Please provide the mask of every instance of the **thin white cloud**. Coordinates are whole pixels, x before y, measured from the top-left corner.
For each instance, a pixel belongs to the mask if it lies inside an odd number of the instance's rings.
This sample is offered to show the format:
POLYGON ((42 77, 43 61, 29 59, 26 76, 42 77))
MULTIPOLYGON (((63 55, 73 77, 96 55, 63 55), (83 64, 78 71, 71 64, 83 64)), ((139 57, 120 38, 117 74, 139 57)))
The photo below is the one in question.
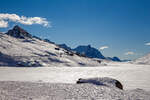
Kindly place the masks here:
POLYGON ((8 27, 8 22, 3 20, 0 20, 0 28, 4 28, 8 27))
POLYGON ((8 23, 9 21, 12 22, 20 23, 26 25, 31 25, 36 24, 43 25, 45 27, 50 27, 50 25, 46 18, 38 17, 32 17, 20 16, 16 14, 8 14, 0 13, 0 28, 3 28, 8 27, 8 23))
POLYGON ((108 46, 103 46, 98 49, 103 50, 109 48, 108 46))
POLYGON ((135 53, 131 51, 127 52, 126 51, 125 55, 134 55, 135 53))
POLYGON ((149 43, 145 43, 145 45, 150 46, 150 41, 149 43))

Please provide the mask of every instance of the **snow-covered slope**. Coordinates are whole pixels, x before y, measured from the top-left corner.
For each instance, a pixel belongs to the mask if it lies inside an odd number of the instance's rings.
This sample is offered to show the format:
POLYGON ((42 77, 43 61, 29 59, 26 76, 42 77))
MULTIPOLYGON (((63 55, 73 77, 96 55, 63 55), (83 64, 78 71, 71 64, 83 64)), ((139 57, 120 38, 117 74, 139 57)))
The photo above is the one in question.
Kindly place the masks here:
POLYGON ((134 61, 133 62, 133 63, 140 64, 146 64, 150 65, 150 53, 142 57, 137 59, 134 61))
POLYGON ((53 43, 50 43, 46 41, 33 37, 27 32, 18 26, 16 26, 11 30, 9 30, 6 34, 2 33, 0 33, 0 66, 94 66, 101 65, 100 62, 95 59, 92 59, 80 56, 72 52, 59 47, 53 43))

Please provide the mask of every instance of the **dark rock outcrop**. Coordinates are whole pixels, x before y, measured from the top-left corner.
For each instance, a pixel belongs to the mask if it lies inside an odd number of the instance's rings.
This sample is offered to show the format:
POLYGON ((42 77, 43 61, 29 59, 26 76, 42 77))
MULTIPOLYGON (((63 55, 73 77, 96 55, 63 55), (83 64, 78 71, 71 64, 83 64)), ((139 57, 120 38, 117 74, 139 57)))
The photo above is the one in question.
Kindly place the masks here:
POLYGON ((55 42, 53 42, 48 39, 44 39, 43 41, 53 44, 55 44, 55 42))
POLYGON ((6 34, 16 38, 24 39, 28 38, 32 38, 32 35, 30 34, 26 31, 17 25, 15 26, 14 27, 14 28, 8 31, 6 34))

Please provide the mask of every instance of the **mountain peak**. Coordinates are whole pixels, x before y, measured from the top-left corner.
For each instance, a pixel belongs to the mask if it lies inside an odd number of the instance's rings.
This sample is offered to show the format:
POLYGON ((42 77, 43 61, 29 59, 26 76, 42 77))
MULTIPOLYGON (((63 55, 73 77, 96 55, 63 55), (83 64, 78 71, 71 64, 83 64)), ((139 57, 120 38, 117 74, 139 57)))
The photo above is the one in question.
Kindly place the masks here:
POLYGON ((86 46, 89 48, 91 48, 91 45, 86 46))
POLYGON ((23 30, 20 26, 16 25, 13 27, 13 30, 23 30))
POLYGON ((83 54, 90 58, 96 58, 105 59, 105 58, 101 53, 100 51, 93 47, 90 46, 92 45, 83 45, 79 46, 72 50, 77 52, 79 52, 77 53, 83 54))
POLYGON ((32 38, 32 35, 30 34, 22 28, 19 26, 17 25, 12 28, 14 29, 9 30, 6 34, 16 38, 26 39, 27 38, 32 38))
POLYGON ((73 50, 65 44, 59 44, 58 46, 67 50, 73 50))

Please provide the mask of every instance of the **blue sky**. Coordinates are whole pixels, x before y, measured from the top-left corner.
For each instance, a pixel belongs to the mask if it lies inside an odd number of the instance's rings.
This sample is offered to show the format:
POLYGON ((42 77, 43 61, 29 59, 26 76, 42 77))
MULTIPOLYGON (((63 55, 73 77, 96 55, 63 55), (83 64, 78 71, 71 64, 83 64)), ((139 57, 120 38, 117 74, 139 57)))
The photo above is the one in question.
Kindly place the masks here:
MULTIPOLYGON (((7 27, 0 27, 0 31, 5 31, 13 27, 13 25, 18 24, 32 34, 43 38, 47 38, 54 42, 59 44, 64 43, 73 48, 79 45, 86 45, 90 44, 97 49, 101 48, 101 52, 102 52, 104 56, 117 56, 123 59, 134 59, 139 57, 145 54, 150 52, 150 45, 144 45, 150 42, 150 0, 0 0, 0 14, 15 14, 19 16, 36 17, 45 18, 45 20, 49 22, 50 27, 45 27, 44 22, 39 24, 35 22, 31 23, 17 22, 6 19, 4 20, 9 22, 7 27)), ((2 24, 2 18, 0 21, 2 24)))

